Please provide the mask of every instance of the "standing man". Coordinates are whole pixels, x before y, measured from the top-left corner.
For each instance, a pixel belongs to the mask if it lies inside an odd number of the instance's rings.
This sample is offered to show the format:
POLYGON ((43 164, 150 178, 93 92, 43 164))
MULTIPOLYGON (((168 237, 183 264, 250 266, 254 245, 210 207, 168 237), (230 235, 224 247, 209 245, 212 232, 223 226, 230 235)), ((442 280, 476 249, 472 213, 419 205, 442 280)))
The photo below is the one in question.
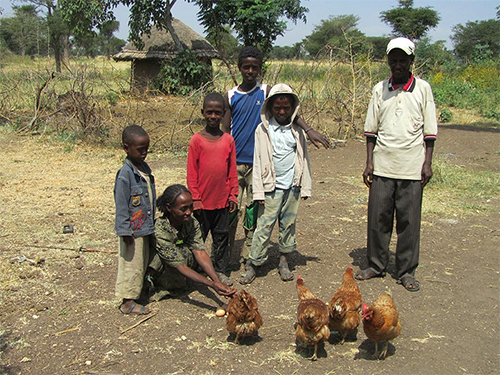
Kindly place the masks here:
POLYGON ((366 118, 364 131, 367 141, 367 155, 366 168, 363 174, 364 183, 369 187, 367 246, 368 269, 360 270, 356 275, 356 280, 367 280, 374 277, 384 277, 389 261, 389 245, 393 228, 394 212, 396 219, 397 244, 396 249, 396 279, 409 291, 418 291, 420 287, 419 282, 414 278, 419 259, 421 210, 423 188, 429 181, 432 176, 431 166, 434 143, 437 133, 437 122, 435 105, 430 85, 425 81, 412 75, 410 68, 414 60, 415 44, 407 38, 395 38, 388 43, 387 50, 388 62, 392 75, 389 79, 380 82, 374 87, 366 118))

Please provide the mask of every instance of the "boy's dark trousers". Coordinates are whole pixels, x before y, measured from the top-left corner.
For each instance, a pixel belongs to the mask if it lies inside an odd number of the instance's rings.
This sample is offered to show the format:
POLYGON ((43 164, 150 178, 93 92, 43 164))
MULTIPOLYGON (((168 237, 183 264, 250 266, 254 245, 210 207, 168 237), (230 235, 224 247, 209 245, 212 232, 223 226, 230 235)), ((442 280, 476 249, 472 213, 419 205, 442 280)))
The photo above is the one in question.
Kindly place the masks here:
POLYGON ((202 233, 203 240, 205 241, 210 232, 212 236, 212 248, 210 256, 215 270, 216 272, 225 273, 228 267, 229 259, 229 207, 223 209, 207 210, 198 210, 194 211, 195 218, 199 221, 202 233))

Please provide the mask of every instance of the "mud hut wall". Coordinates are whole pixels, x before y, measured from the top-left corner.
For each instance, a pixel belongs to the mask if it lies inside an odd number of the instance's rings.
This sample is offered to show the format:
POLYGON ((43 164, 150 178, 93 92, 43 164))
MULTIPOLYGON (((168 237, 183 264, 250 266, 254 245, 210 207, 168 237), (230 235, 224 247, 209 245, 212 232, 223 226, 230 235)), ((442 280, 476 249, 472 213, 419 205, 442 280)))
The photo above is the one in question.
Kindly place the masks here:
POLYGON ((132 91, 138 91, 143 92, 147 90, 149 82, 157 77, 160 72, 162 66, 162 62, 157 59, 134 59, 132 63, 131 85, 132 91))

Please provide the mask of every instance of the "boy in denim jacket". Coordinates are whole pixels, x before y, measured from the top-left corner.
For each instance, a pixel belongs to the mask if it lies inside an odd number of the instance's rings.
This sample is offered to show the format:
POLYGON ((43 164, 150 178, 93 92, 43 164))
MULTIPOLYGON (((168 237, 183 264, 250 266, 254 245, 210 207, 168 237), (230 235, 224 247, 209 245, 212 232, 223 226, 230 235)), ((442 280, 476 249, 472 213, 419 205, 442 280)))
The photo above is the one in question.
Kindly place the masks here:
POLYGON ((154 178, 148 165, 145 161, 148 151, 150 140, 146 131, 138 125, 130 125, 123 130, 122 137, 123 148, 127 155, 124 165, 117 173, 115 182, 114 195, 116 209, 115 224, 115 232, 120 238, 118 268, 116 287, 116 296, 122 299, 119 310, 124 314, 136 314, 141 315, 150 313, 150 309, 138 302, 143 288, 144 278, 150 255, 150 244, 154 239, 154 224, 156 197, 154 178))

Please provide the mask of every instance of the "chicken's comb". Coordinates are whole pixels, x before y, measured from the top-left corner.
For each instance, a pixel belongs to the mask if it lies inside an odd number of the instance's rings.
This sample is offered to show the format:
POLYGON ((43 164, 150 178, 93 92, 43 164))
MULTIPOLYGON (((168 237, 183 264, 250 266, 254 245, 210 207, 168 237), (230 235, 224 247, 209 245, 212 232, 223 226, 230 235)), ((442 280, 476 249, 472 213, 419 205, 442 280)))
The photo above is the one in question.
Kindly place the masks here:
POLYGON ((368 309, 368 305, 365 303, 363 303, 362 308, 362 313, 364 314, 368 309))
POLYGON ((300 274, 299 274, 297 278, 299 279, 297 280, 301 280, 302 278, 300 274))

